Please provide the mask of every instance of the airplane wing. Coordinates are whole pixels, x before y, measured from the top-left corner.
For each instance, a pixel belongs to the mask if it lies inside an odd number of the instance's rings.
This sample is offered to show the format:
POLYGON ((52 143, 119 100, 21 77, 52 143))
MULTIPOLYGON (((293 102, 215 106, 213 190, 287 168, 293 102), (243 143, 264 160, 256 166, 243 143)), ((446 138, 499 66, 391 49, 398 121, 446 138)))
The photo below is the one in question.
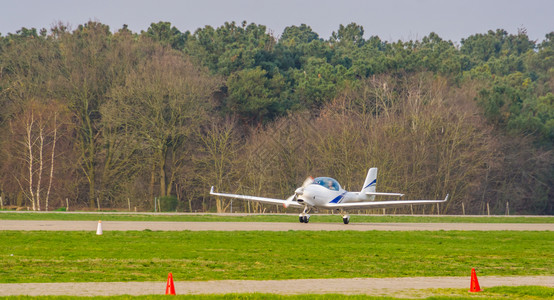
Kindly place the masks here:
POLYGON ((391 201, 376 201, 360 202, 334 203, 330 203, 325 206, 325 208, 330 209, 361 209, 384 208, 408 205, 416 205, 429 204, 442 203, 448 200, 449 195, 448 194, 444 200, 413 200, 391 201))
MULTIPOLYGON (((255 201, 263 203, 270 204, 284 205, 286 202, 286 200, 271 198, 252 196, 233 194, 222 193, 218 193, 214 192, 214 187, 212 186, 210 191, 210 195, 225 197, 238 199, 245 200, 255 201)), ((288 206, 292 207, 296 207, 303 208, 304 206, 295 201, 293 201, 288 203, 288 206)))

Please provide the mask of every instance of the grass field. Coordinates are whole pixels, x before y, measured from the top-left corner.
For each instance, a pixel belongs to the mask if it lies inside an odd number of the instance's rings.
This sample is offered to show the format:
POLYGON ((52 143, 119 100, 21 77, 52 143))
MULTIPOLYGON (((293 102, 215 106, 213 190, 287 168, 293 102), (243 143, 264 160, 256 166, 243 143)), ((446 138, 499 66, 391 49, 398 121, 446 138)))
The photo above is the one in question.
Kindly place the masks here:
MULTIPOLYGON (((306 232, 300 231, 278 232, 157 232, 148 231, 105 232, 103 236, 97 236, 92 232, 0 231, 0 283, 35 282, 138 281, 165 281, 168 272, 172 271, 176 280, 332 278, 367 277, 446 276, 467 276, 471 267, 475 267, 480 275, 554 275, 554 232, 463 232, 457 231, 419 232, 306 232)), ((178 214, 30 213, 0 212, 0 220, 90 220, 123 221, 176 221, 297 222, 297 214, 231 216, 178 214)), ((422 299, 554 299, 554 287, 491 287, 480 293, 470 295, 466 289, 444 289, 420 290, 412 297, 422 299)), ((513 217, 405 216, 382 216, 352 215, 352 222, 499 223, 554 223, 554 217, 513 217)), ((377 297, 361 295, 307 295, 291 296, 260 294, 230 294, 203 296, 175 296, 180 299, 400 299, 391 297, 377 297)), ((40 297, 0 297, 2 299, 160 299, 168 297, 153 295, 136 297, 128 296, 104 297, 46 296, 40 297)), ((341 222, 339 215, 314 215, 310 222, 341 222)))
POLYGON ((315 232, 299 231, 277 232, 165 232, 155 231, 106 232, 100 237, 91 232, 0 231, 0 283, 30 282, 151 281, 165 281, 168 272, 173 272, 175 280, 266 279, 385 277, 428 276, 468 276, 470 268, 475 267, 481 275, 554 275, 554 232, 471 232, 449 231, 427 232, 384 232, 380 231, 358 232, 315 232))
MULTIPOLYGON (((328 299, 345 300, 378 300, 407 299, 427 299, 431 300, 450 299, 521 299, 525 300, 540 299, 552 299, 554 296, 554 288, 531 286, 525 286, 523 287, 493 287, 476 294, 469 294, 466 289, 437 289, 420 291, 418 295, 432 295, 434 296, 407 298, 402 298, 360 295, 339 295, 335 294, 315 295, 288 295, 260 294, 238 294, 216 295, 181 295, 171 296, 171 299, 177 299, 186 300, 190 299, 207 300, 216 300, 220 299, 227 300, 320 300, 328 299)), ((112 299, 116 300, 137 299, 168 299, 168 296, 162 295, 150 295, 148 296, 122 296, 100 297, 49 296, 33 297, 24 296, 6 297, 0 297, 0 299, 20 300, 33 299, 47 300, 60 299, 112 299)))
MULTIPOLYGON (((97 220, 101 219, 107 221, 154 221, 221 222, 298 222, 298 214, 293 213, 276 215, 239 215, 235 216, 231 214, 224 215, 208 214, 163 214, 135 213, 82 213, 62 212, 58 213, 46 212, 41 212, 21 213, 2 211, 0 214, 0 220, 97 220)), ((403 216, 387 215, 383 216, 375 215, 351 215, 351 222, 364 223, 390 223, 394 222, 413 223, 554 223, 554 216, 520 217, 522 216, 470 216, 403 216)), ((338 223, 342 222, 340 215, 315 214, 310 218, 310 222, 338 223)))

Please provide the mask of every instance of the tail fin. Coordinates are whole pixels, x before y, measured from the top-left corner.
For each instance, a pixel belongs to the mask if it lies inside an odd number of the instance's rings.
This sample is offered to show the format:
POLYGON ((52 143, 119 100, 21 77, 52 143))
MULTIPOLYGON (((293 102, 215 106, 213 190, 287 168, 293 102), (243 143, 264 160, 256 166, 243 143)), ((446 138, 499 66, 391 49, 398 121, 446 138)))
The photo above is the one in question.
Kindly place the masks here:
MULTIPOLYGON (((367 175, 363 186, 360 194, 364 195, 362 194, 369 192, 374 193, 376 192, 377 172, 378 168, 370 168, 367 175)), ((372 200, 376 197, 371 195, 370 200, 372 200)))

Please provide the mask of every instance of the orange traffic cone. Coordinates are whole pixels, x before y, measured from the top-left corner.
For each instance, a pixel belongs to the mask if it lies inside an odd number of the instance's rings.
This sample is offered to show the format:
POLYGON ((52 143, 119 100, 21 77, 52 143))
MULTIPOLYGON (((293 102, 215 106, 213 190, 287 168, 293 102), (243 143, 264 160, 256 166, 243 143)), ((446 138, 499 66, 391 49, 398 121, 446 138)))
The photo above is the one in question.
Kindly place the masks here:
POLYGON ((168 275, 167 285, 166 286, 166 290, 165 294, 168 295, 176 295, 175 293, 175 289, 173 279, 171 271, 168 275))
POLYGON ((98 235, 102 235, 103 233, 101 220, 99 220, 96 233, 98 235))
POLYGON ((475 270, 476 269, 472 268, 471 273, 471 281, 470 288, 469 292, 479 292, 481 291, 476 274, 475 270))

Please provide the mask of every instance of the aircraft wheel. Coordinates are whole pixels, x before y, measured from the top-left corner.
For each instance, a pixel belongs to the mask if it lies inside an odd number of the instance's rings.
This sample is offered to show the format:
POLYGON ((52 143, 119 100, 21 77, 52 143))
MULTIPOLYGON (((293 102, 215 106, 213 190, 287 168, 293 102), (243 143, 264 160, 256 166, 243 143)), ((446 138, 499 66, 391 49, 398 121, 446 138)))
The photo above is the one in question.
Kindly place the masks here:
POLYGON ((304 223, 304 217, 303 216, 299 216, 299 219, 300 223, 304 223))
POLYGON ((345 216, 344 218, 343 216, 343 220, 344 224, 348 224, 349 222, 350 217, 349 216, 345 216))
POLYGON ((310 218, 308 217, 310 216, 304 216, 304 223, 308 223, 310 218))

